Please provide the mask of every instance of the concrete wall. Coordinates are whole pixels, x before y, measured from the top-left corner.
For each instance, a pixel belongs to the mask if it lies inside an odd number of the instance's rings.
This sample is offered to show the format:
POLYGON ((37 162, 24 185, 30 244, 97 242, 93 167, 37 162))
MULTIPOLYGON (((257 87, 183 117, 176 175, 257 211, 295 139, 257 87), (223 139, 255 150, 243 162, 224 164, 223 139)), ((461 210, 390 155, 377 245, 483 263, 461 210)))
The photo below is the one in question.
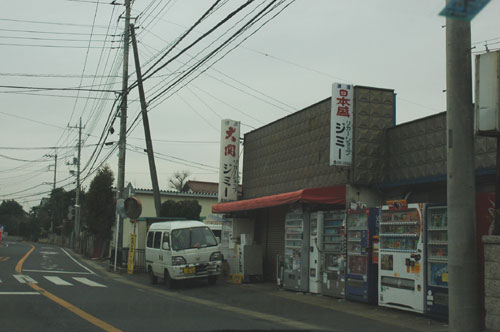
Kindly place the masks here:
POLYGON ((265 126, 246 134, 244 144, 243 177, 244 199, 276 194, 307 188, 322 187, 348 183, 367 184, 379 180, 384 170, 384 158, 385 130, 394 125, 394 91, 390 90, 356 86, 354 90, 355 123, 354 128, 354 167, 329 166, 331 97, 327 99, 265 126))
POLYGON ((354 153, 353 160, 354 164, 353 171, 352 182, 361 185, 366 185, 377 182, 382 178, 385 170, 386 151, 385 146, 385 133, 388 128, 393 127, 395 122, 394 115, 394 90, 372 88, 357 86, 354 89, 354 105, 355 109, 354 114, 354 153))
POLYGON ((485 291, 486 327, 488 331, 500 331, 500 236, 483 236, 485 267, 485 291))
POLYGON ((330 111, 331 99, 329 98, 307 108, 246 134, 244 144, 243 177, 243 198, 245 199, 299 190, 305 188, 320 187, 345 183, 348 179, 348 170, 339 167, 329 166, 330 111))
MULTIPOLYGON (((386 149, 387 157, 386 170, 384 176, 377 181, 388 183, 402 183, 413 180, 422 179, 436 180, 441 176, 446 174, 446 113, 444 112, 439 114, 396 126, 387 130, 386 139, 386 149)), ((476 136, 475 141, 475 166, 477 170, 491 168, 495 168, 495 159, 496 143, 494 138, 481 137, 476 136)))
MULTIPOLYGON (((212 213, 212 205, 217 203, 217 197, 216 195, 189 193, 165 192, 161 192, 161 201, 162 203, 168 200, 180 201, 183 200, 197 200, 202 208, 200 214, 201 219, 205 218, 212 213)), ((142 210, 141 217, 152 217, 156 216, 153 196, 152 192, 144 191, 140 191, 136 190, 136 196, 141 202, 142 206, 142 210)))

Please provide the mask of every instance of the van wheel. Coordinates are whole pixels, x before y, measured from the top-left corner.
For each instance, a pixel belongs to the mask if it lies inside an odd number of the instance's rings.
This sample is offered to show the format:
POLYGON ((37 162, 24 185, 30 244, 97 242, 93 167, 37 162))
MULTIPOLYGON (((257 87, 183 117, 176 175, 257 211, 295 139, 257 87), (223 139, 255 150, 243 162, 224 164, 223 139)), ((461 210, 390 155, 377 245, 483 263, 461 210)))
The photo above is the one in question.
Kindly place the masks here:
POLYGON ((157 284, 158 280, 158 278, 154 275, 151 267, 149 267, 149 276, 151 284, 157 284))
POLYGON ((210 276, 209 275, 208 280, 209 285, 215 285, 217 280, 217 276, 210 276))
POLYGON ((170 277, 167 269, 165 269, 164 272, 164 283, 167 289, 171 289, 173 288, 174 280, 173 281, 170 277))

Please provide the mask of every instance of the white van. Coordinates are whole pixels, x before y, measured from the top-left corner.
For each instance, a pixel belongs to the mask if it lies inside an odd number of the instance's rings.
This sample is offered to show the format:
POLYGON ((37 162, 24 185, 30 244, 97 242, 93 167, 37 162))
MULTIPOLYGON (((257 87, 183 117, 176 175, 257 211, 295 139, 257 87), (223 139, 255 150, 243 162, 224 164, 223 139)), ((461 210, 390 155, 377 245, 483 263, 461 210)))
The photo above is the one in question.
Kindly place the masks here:
POLYGON ((203 223, 199 221, 168 221, 166 222, 156 222, 151 225, 147 235, 146 248, 146 269, 150 276, 151 283, 156 284, 159 278, 163 279, 167 288, 171 288, 174 280, 197 278, 207 278, 210 284, 215 284, 217 276, 221 273, 222 259, 218 241, 211 230, 203 223))

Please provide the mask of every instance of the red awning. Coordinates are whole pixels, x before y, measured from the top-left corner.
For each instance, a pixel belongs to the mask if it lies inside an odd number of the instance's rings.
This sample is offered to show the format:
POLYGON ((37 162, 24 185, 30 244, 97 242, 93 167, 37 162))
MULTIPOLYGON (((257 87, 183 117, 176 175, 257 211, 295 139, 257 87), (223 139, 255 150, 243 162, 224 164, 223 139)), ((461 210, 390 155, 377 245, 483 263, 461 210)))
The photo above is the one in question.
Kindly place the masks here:
POLYGON ((292 192, 285 193, 267 196, 251 199, 224 203, 214 204, 212 207, 212 213, 224 213, 258 209, 294 203, 298 202, 303 203, 333 204, 338 205, 345 205, 345 197, 346 191, 345 184, 340 186, 318 188, 304 189, 292 192))

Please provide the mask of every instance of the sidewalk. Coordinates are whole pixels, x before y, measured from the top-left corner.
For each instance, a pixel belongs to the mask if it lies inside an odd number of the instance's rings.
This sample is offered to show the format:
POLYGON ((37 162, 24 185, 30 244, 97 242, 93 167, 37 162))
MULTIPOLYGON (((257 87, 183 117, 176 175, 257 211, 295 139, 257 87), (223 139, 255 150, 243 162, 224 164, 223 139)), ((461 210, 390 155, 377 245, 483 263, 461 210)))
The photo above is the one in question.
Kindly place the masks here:
POLYGON ((243 284, 237 286, 219 279, 216 286, 207 286, 206 280, 190 280, 172 290, 167 291, 163 285, 150 285, 149 276, 144 273, 128 275, 125 269, 115 272, 109 270, 108 261, 99 261, 87 259, 80 255, 75 254, 78 258, 103 274, 117 281, 126 283, 142 289, 147 289, 157 293, 165 293, 172 297, 194 301, 202 305, 208 305, 223 310, 230 308, 233 312, 245 311, 299 322, 303 322, 306 327, 310 324, 316 324, 320 326, 335 326, 331 330, 342 331, 416 331, 443 332, 448 330, 447 325, 419 314, 339 299, 331 297, 306 293, 299 293, 280 289, 273 283, 243 284))

